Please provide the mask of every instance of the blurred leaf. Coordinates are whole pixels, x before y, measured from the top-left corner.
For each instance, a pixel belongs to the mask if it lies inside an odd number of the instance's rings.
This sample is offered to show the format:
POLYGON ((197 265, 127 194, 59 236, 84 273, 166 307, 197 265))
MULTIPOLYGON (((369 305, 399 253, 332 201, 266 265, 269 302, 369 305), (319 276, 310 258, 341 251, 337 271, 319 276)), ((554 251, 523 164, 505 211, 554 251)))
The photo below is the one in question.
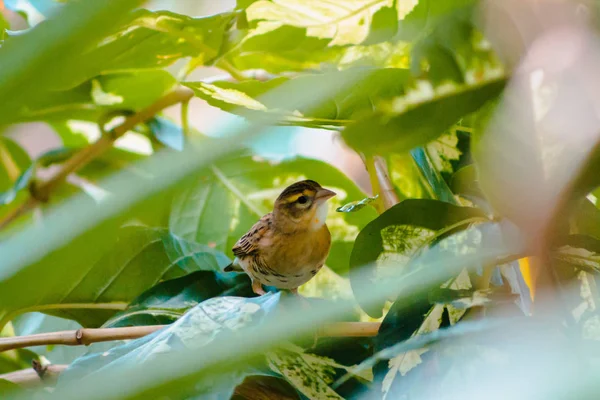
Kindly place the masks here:
POLYGON ((257 22, 256 30, 249 35, 257 35, 274 30, 284 25, 306 28, 306 35, 323 39, 331 39, 329 46, 339 45, 358 44, 368 39, 372 42, 385 40, 395 34, 399 19, 403 16, 402 12, 394 7, 385 7, 391 2, 384 0, 380 1, 364 0, 350 2, 337 0, 330 1, 325 5, 314 2, 308 4, 301 1, 295 0, 284 2, 262 0, 253 3, 246 10, 246 15, 249 22, 257 22))
POLYGON ((117 106, 121 109, 132 110, 140 110, 150 105, 169 91, 175 86, 176 82, 175 78, 169 73, 163 70, 141 70, 128 73, 105 74, 91 80, 92 86, 91 95, 93 100, 97 105, 106 106, 117 106))
POLYGON ((4 39, 6 32, 10 27, 9 23, 7 21, 2 13, 0 13, 0 41, 4 40, 4 39))
POLYGON ((388 155, 387 161, 390 177, 401 200, 408 198, 430 198, 428 189, 424 186, 424 180, 420 171, 413 157, 408 151, 404 153, 393 153, 388 155))
POLYGON ((371 203, 377 199, 378 195, 374 196, 376 197, 368 197, 361 200, 355 201, 345 204, 342 206, 337 208, 336 211, 339 212, 354 212, 359 211, 367 205, 371 203))
POLYGON ((419 0, 414 7, 405 16, 399 24, 399 31, 398 38, 402 40, 411 41, 415 40, 426 31, 430 30, 438 24, 439 20, 452 13, 468 7, 476 3, 476 0, 449 0, 440 2, 435 0, 419 0))
POLYGON ((11 103, 0 110, 0 119, 3 123, 19 112, 31 98, 45 98, 51 96, 49 92, 63 74, 71 74, 81 66, 75 61, 71 55, 84 53, 88 48, 108 34, 126 20, 127 11, 141 4, 140 0, 125 0, 117 2, 69 2, 62 7, 60 14, 47 20, 25 33, 6 40, 0 49, 0 57, 3 61, 2 73, 0 75, 0 96, 4 98, 11 97, 11 103))
MULTIPOLYGON (((0 354, 0 374, 11 372, 31 367, 32 360, 38 360, 38 355, 29 349, 24 348, 22 349, 17 349, 5 351, 0 354)), ((8 324, 1 328, 0 337, 14 337, 15 333, 12 324, 8 324)))
MULTIPOLYGON (((75 381, 84 382, 93 377, 96 371, 109 368, 117 371, 139 365, 151 359, 165 357, 168 353, 183 352, 210 346, 215 338, 225 336, 233 340, 239 340, 244 328, 258 324, 266 319, 276 308, 280 298, 280 294, 269 294, 256 298, 249 299, 237 297, 220 297, 209 299, 191 309, 181 318, 169 326, 144 337, 134 340, 103 353, 89 354, 77 360, 61 375, 58 385, 75 381)), ((233 372, 212 376, 206 376, 206 381, 198 381, 194 387, 194 393, 187 393, 188 396, 211 392, 213 397, 218 393, 229 398, 237 384, 241 382, 244 376, 252 371, 252 366, 241 363, 233 372)), ((176 398, 184 398, 183 394, 176 398)))
POLYGON ((175 234, 187 240, 206 244, 231 255, 231 249, 235 243, 261 217, 272 210, 274 201, 284 188, 297 181, 305 179, 315 179, 322 185, 332 189, 339 195, 329 200, 330 210, 327 223, 332 236, 332 248, 326 264, 337 272, 344 272, 347 267, 353 241, 360 229, 373 219, 376 214, 375 210, 365 210, 360 213, 337 213, 333 211, 347 198, 361 198, 365 196, 357 186, 341 172, 330 165, 316 160, 297 158, 280 162, 269 162, 247 155, 239 155, 227 159, 202 172, 194 181, 190 181, 176 198, 173 204, 170 221, 170 230, 175 234))
POLYGON ((73 128, 69 121, 56 121, 48 123, 62 140, 64 147, 75 147, 80 148, 90 143, 87 136, 73 128))
MULTIPOLYGON (((347 367, 338 363, 331 359, 313 354, 307 353, 301 348, 294 345, 289 344, 267 353, 267 359, 271 368, 283 376, 303 394, 310 399, 344 399, 329 386, 333 381, 336 373, 336 369, 340 369, 350 373, 352 367, 347 367)), ((362 378, 367 380, 371 380, 372 376, 366 371, 362 378)))
POLYGON ((333 126, 350 124, 363 115, 371 113, 375 104, 384 99, 404 94, 404 85, 409 77, 408 71, 403 69, 357 69, 299 76, 295 78, 278 77, 267 81, 217 82, 210 84, 202 82, 188 82, 184 84, 191 88, 197 96, 226 111, 238 113, 243 116, 251 117, 258 112, 271 112, 281 114, 285 119, 284 124, 327 128, 333 126), (356 84, 344 90, 338 90, 329 98, 321 99, 321 107, 315 108, 312 104, 302 108, 290 110, 282 110, 279 101, 267 92, 283 84, 289 85, 290 91, 323 86, 332 79, 340 79, 344 77, 351 80, 356 80, 356 84))
MULTIPOLYGON (((223 40, 225 30, 232 19, 232 14, 227 13, 201 18, 194 18, 166 11, 151 11, 140 9, 127 15, 127 24, 114 31, 95 46, 82 53, 71 57, 71 67, 64 69, 53 84, 54 89, 70 89, 96 76, 112 72, 132 71, 136 75, 138 69, 147 69, 167 67, 183 57, 203 57, 207 63, 218 54, 223 40)), ((141 72, 148 77, 153 73, 159 73, 166 76, 166 72, 141 72)))
POLYGON ((161 143, 175 150, 182 151, 184 144, 184 133, 182 128, 166 118, 158 117, 154 117, 148 124, 149 128, 156 139, 161 143))
POLYGON ((17 143, 8 137, 0 136, 0 191, 4 191, 9 189, 13 186, 15 174, 18 175, 30 165, 31 161, 26 151, 17 143))
POLYGON ((429 82, 420 81, 415 88, 409 89, 401 96, 380 103, 373 115, 362 119, 347 127, 343 132, 344 140, 352 147, 368 154, 387 154, 391 152, 403 152, 427 143, 435 139, 454 124, 462 117, 477 110, 489 100, 497 96, 504 87, 505 80, 501 74, 490 71, 489 75, 463 84, 448 83, 434 88, 429 82))
POLYGON ((39 311, 60 317, 75 320, 85 327, 98 327, 119 310, 125 309, 130 302, 142 293, 164 279, 172 279, 200 269, 220 271, 230 260, 203 245, 187 242, 163 229, 156 229, 139 226, 130 226, 121 229, 118 236, 108 251, 98 259, 86 259, 70 277, 63 277, 62 285, 46 293, 41 297, 28 299, 25 309, 13 309, 3 315, 4 323, 23 312, 39 311))
MULTIPOLYGON (((222 273, 214 271, 197 271, 187 275, 162 282, 149 289, 131 302, 127 309, 115 315, 102 326, 111 327, 170 324, 183 315, 187 310, 210 298, 222 296, 254 297, 250 280, 245 273, 222 273)), ((221 261, 220 264, 228 265, 230 259, 215 251, 221 261)))
POLYGON ((466 229, 470 223, 486 220, 485 215, 475 208, 459 207, 441 201, 420 199, 408 199, 392 207, 366 226, 359 234, 352 250, 350 261, 350 270, 355 272, 350 275, 352 287, 356 297, 363 310, 372 317, 377 318, 382 316, 383 302, 375 306, 367 306, 363 299, 380 281, 385 280, 390 276, 406 273, 405 267, 413 256, 424 249, 441 235, 457 229, 466 229), (382 264, 386 265, 394 259, 394 268, 384 268, 382 264))
POLYGON ((5 396, 12 394, 14 394, 14 392, 18 391, 22 388, 20 386, 12 382, 8 381, 4 379, 0 379, 0 395, 5 396))

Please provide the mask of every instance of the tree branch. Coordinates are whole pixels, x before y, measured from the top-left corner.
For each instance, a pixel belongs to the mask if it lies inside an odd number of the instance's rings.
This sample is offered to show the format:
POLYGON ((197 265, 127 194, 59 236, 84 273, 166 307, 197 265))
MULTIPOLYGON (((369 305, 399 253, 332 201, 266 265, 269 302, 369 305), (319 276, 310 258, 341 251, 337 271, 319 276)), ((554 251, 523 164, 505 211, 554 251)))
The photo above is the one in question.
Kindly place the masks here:
POLYGON ((40 203, 48 201, 52 191, 56 189, 70 174, 75 172, 112 147, 116 139, 122 136, 139 124, 147 121, 164 109, 176 104, 188 101, 193 97, 193 92, 189 89, 185 87, 179 87, 164 96, 148 107, 126 118, 124 122, 108 132, 95 142, 77 152, 63 164, 60 170, 53 176, 49 179, 32 186, 30 190, 31 196, 24 204, 13 212, 3 217, 0 221, 0 229, 4 228, 20 216, 40 203))
POLYGON ((395 190, 388 173, 388 169, 385 160, 380 156, 370 156, 363 159, 369 175, 372 188, 373 196, 378 195, 379 197, 375 200, 374 205, 379 215, 400 202, 395 190))
POLYGON ((33 368, 24 369, 0 375, 0 380, 5 380, 14 383, 23 387, 29 387, 42 386, 44 381, 49 382, 53 382, 69 365, 52 364, 44 367, 43 376, 40 375, 40 371, 33 368))
MULTIPOLYGON (((166 326, 167 325, 151 325, 149 326, 144 326, 113 328, 84 328, 77 330, 55 332, 21 336, 8 337, 0 338, 0 352, 21 348, 42 345, 68 345, 72 346, 83 345, 88 345, 92 343, 118 340, 122 340, 139 338, 154 332, 166 326)), ((371 337, 377 334, 380 324, 369 322, 344 322, 328 324, 319 331, 318 335, 322 337, 371 337)))

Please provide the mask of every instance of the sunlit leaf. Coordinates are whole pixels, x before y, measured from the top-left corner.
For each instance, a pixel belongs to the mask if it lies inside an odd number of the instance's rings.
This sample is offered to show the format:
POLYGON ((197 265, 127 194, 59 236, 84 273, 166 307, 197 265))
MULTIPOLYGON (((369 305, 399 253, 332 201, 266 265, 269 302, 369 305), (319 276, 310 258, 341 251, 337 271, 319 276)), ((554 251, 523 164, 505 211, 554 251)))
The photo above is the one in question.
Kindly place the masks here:
POLYGON ((280 114, 285 118, 281 123, 315 127, 346 126, 363 115, 369 115, 373 110, 375 105, 383 99, 389 99, 404 93, 404 85, 410 76, 406 69, 360 69, 356 68, 343 71, 304 75, 293 78, 278 77, 264 82, 255 81, 231 82, 215 82, 210 84, 202 82, 189 82, 185 85, 194 90, 195 94, 209 103, 226 111, 235 112, 250 118, 258 112, 270 112, 280 114), (297 88, 318 87, 324 85, 332 79, 340 79, 357 80, 356 84, 346 90, 337 91, 329 98, 323 99, 320 107, 316 108, 312 105, 297 109, 289 110, 281 109, 280 102, 268 94, 269 91, 286 83, 292 92, 297 88))

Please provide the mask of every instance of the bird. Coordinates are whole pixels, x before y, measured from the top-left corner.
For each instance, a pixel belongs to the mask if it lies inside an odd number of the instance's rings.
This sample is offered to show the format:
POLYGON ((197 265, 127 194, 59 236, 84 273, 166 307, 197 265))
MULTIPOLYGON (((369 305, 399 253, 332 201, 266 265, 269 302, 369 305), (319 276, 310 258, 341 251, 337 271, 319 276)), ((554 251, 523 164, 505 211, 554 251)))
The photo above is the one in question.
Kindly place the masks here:
POLYGON ((244 272, 251 278, 253 292, 258 295, 265 295, 263 285, 288 290, 297 295, 297 288, 312 279, 322 267, 329 253, 331 245, 331 236, 326 223, 328 208, 327 201, 337 194, 332 191, 324 188, 314 180, 304 180, 292 184, 283 190, 274 203, 273 211, 265 215, 245 234, 236 242, 232 249, 235 259, 223 270, 227 272, 233 271, 244 272))

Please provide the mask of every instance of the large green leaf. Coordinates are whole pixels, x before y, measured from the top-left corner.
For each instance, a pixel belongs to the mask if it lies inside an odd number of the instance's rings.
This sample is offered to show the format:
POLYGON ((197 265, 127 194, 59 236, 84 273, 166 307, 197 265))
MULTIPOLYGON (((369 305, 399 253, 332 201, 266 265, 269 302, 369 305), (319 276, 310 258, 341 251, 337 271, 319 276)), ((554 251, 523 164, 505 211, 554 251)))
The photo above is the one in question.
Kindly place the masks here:
POLYGON ((417 254, 442 235, 454 230, 467 228, 471 223, 485 220, 485 215, 475 208, 461 207, 435 200, 424 200, 408 199, 396 205, 382 214, 363 229, 356 239, 350 259, 351 279, 352 288, 359 303, 366 312, 373 317, 380 317, 382 313, 383 302, 376 306, 366 306, 363 299, 381 282, 394 275, 406 273, 406 267, 412 257, 417 254))
POLYGON ((127 12, 140 4, 139 0, 126 0, 117 2, 70 2, 63 6, 59 14, 39 24, 29 31, 6 40, 0 48, 0 57, 3 61, 2 70, 0 74, 0 97, 12 99, 0 111, 0 120, 3 125, 4 120, 19 112, 30 99, 36 97, 50 97, 50 91, 61 77, 81 67, 75 62, 73 55, 80 55, 127 20, 127 12))
MULTIPOLYGON (((272 294, 250 299, 235 297, 221 297, 210 299, 194 307, 181 318, 171 325, 145 337, 137 339, 103 353, 98 353, 87 355, 74 362, 61 376, 59 386, 62 382, 85 381, 93 377, 95 372, 101 369, 119 370, 133 367, 157 357, 164 357, 166 353, 183 352, 210 346, 216 338, 225 336, 233 340, 240 340, 243 329, 264 321, 277 307, 281 294, 272 294)), ((236 385, 240 383, 245 375, 252 371, 253 366, 243 362, 235 370, 224 375, 214 375, 205 381, 197 382, 194 388, 195 395, 224 393, 217 398, 229 398, 236 385)))
POLYGON ((61 122, 67 120, 88 120, 97 122, 101 116, 115 110, 120 111, 138 111, 150 105, 172 88, 176 82, 172 75, 166 71, 160 70, 136 70, 136 71, 106 74, 95 77, 73 88, 62 90, 54 90, 50 92, 51 96, 30 99, 22 109, 17 113, 8 117, 6 121, 12 123, 44 120, 42 121, 61 122))
POLYGON ((206 246, 188 242, 175 236, 164 229, 155 229, 138 226, 129 226, 122 229, 112 245, 98 259, 90 258, 79 261, 79 268, 67 279, 63 276, 60 285, 49 286, 36 297, 24 299, 21 308, 5 310, 1 320, 5 323, 15 316, 24 312, 39 311, 64 318, 76 320, 85 327, 98 327, 118 311, 127 308, 128 304, 143 292, 162 280, 175 278, 200 269, 220 271, 228 261, 206 246))
POLYGON ((360 199, 365 196, 355 184, 337 169, 321 161, 299 158, 288 160, 278 163, 258 160, 248 154, 230 158, 213 166, 201 174, 178 195, 173 204, 170 221, 170 228, 173 233, 187 240, 194 241, 212 246, 231 255, 231 249, 237 240, 261 217, 272 210, 274 200, 285 187, 294 182, 305 179, 315 179, 322 185, 333 189, 338 195, 330 201, 330 210, 327 223, 332 235, 332 249, 326 264, 339 273, 346 270, 353 241, 358 233, 376 214, 374 210, 365 210, 359 213, 335 213, 335 209, 349 200, 360 199))
MULTIPOLYGON (((255 296, 251 288, 251 282, 246 274, 234 273, 222 273, 214 271, 197 271, 184 276, 162 282, 148 290, 130 303, 127 309, 115 315, 103 325, 107 327, 167 324, 173 322, 183 315, 187 310, 210 298, 220 296, 228 296, 251 297, 255 296)), ((218 258, 223 261, 221 266, 223 267, 229 264, 230 260, 223 255, 218 258)))
POLYGON ((70 89, 98 75, 114 72, 130 71, 142 69, 166 67, 183 57, 203 57, 207 63, 219 53, 225 31, 233 16, 228 13, 201 18, 194 18, 166 11, 137 10, 127 16, 127 24, 112 33, 86 52, 72 56, 71 66, 62 71, 53 84, 53 89, 70 89))
POLYGON ((404 86, 410 76, 408 70, 402 69, 360 69, 305 75, 291 79, 280 77, 264 82, 255 81, 206 83, 202 82, 189 82, 185 85, 194 90, 196 95, 213 105, 227 111, 239 113, 250 118, 255 112, 270 112, 282 114, 285 118, 281 123, 316 127, 343 126, 354 122, 364 115, 368 115, 372 112, 374 105, 383 99, 389 99, 404 93, 404 86), (279 101, 268 94, 270 90, 286 83, 292 92, 296 88, 319 87, 326 84, 332 79, 348 79, 358 82, 350 88, 336 92, 330 97, 322 100, 320 107, 316 108, 311 104, 299 109, 281 110, 279 101))
POLYGON ((395 35, 399 19, 407 12, 401 7, 396 8, 396 2, 387 0, 374 1, 370 0, 355 0, 351 1, 335 0, 322 3, 317 1, 285 0, 260 0, 250 5, 246 10, 246 16, 249 22, 257 24, 255 29, 250 35, 259 35, 276 29, 284 25, 305 28, 307 36, 328 39, 330 46, 339 45, 359 44, 369 40, 375 42, 375 38, 383 40, 395 35))
POLYGON ((386 154, 392 152, 403 152, 432 141, 442 134, 462 117, 477 110, 488 101, 499 95, 505 84, 505 79, 502 73, 491 71, 489 75, 463 84, 449 83, 436 87, 427 82, 421 81, 416 87, 406 90, 405 94, 389 101, 382 102, 374 114, 347 127, 343 133, 344 140, 352 147, 363 152, 373 154, 386 154))

